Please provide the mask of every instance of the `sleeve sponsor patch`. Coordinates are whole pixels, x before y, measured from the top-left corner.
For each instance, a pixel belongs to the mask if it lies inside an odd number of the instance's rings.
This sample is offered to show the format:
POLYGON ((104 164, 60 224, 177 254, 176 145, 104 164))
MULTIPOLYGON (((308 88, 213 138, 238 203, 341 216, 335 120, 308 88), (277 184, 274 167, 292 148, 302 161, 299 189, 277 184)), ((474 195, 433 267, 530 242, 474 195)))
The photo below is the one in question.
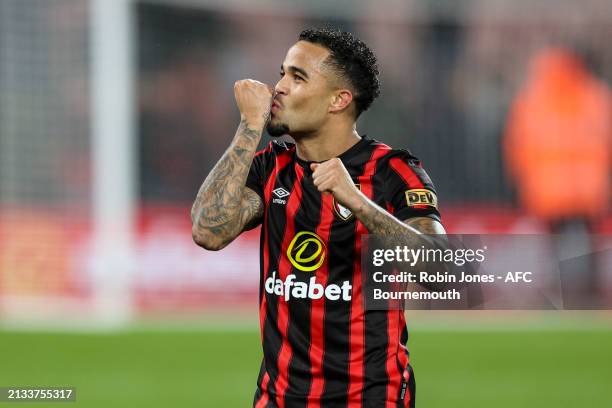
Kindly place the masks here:
POLYGON ((437 198, 436 194, 432 191, 427 189, 412 189, 405 192, 408 206, 412 207, 416 205, 424 205, 432 207, 437 208, 437 198))

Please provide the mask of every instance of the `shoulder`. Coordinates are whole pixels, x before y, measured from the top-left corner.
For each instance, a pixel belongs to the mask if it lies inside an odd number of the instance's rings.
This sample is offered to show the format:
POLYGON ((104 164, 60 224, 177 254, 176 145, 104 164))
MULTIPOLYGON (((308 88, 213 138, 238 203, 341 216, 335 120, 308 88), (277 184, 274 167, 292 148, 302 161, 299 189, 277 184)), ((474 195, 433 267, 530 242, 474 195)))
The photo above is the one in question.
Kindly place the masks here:
POLYGON ((271 140, 264 149, 257 151, 255 155, 256 158, 266 159, 296 151, 295 150, 295 144, 289 142, 276 140, 271 140))
MULTIPOLYGON (((380 143, 378 148, 385 152, 378 161, 378 172, 383 175, 387 183, 391 183, 400 182, 412 188, 427 188, 433 190, 434 188, 433 182, 424 168, 421 160, 408 149, 404 149, 392 148, 384 144, 380 143)), ((380 142, 373 142, 374 146, 380 142)))
POLYGON ((406 149, 391 149, 385 156, 385 163, 389 166, 396 166, 400 163, 403 163, 411 167, 418 168, 422 168, 423 166, 421 160, 410 151, 406 149))
POLYGON ((371 150, 374 155, 377 153, 379 163, 383 168, 396 167, 403 165, 407 165, 414 168, 423 168, 422 161, 409 150, 401 148, 394 148, 387 145, 374 139, 373 138, 370 147, 371 150))

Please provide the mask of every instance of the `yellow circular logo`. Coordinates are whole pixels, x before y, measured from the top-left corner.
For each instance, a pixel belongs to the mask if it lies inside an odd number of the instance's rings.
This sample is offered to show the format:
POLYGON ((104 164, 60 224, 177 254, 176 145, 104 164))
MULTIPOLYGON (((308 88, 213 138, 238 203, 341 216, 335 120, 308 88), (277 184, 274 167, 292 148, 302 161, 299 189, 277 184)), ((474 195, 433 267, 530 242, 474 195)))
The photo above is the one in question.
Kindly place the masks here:
POLYGON ((302 231, 295 235, 290 243, 286 253, 288 258, 293 266, 301 271, 310 272, 314 271, 320 267, 324 262, 326 249, 324 243, 321 238, 314 233, 306 231, 302 231))

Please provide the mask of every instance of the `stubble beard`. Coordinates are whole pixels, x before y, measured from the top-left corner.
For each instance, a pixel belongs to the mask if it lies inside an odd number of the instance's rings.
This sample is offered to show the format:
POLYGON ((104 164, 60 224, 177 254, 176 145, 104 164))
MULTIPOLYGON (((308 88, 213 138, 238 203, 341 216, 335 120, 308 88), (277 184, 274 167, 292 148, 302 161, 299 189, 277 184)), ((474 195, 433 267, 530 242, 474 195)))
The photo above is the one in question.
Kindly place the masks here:
POLYGON ((284 123, 274 123, 273 124, 272 119, 269 119, 266 126, 266 129, 268 133, 271 137, 279 137, 283 135, 288 134, 290 130, 288 125, 284 123))

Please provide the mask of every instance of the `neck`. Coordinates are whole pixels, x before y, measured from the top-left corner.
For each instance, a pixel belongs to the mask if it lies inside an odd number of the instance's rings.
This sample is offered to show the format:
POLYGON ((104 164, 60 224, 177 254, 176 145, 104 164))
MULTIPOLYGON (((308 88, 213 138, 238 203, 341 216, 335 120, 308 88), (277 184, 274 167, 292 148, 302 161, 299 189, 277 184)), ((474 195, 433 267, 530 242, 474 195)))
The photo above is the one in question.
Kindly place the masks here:
POLYGON ((299 158, 306 161, 321 162, 337 157, 349 149, 361 140, 361 136, 357 133, 355 125, 353 124, 349 127, 345 126, 340 128, 324 128, 312 133, 292 136, 296 143, 296 153, 299 158))

